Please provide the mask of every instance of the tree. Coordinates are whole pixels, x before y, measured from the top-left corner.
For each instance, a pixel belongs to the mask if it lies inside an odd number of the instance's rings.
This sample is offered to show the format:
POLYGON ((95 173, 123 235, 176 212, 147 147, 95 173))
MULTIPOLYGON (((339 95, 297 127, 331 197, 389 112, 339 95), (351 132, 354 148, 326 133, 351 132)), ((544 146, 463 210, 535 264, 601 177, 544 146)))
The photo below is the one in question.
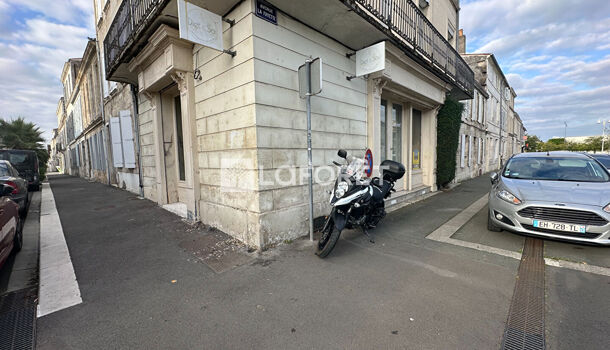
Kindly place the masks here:
POLYGON ((527 143, 529 152, 530 151, 537 151, 542 149, 543 142, 535 135, 529 135, 528 134, 526 143, 527 143))
POLYGON ((47 162, 49 158, 49 154, 44 145, 44 139, 39 127, 33 123, 25 121, 23 117, 19 117, 9 121, 0 118, 0 144, 5 148, 14 149, 33 150, 37 153, 40 165, 40 178, 43 180, 46 172, 47 162))
POLYGON ((438 188, 443 187, 450 183, 455 178, 456 162, 456 154, 459 142, 459 133, 461 122, 461 117, 464 106, 463 104, 450 98, 446 98, 444 105, 440 109, 438 113, 437 126, 437 173, 436 175, 438 188))

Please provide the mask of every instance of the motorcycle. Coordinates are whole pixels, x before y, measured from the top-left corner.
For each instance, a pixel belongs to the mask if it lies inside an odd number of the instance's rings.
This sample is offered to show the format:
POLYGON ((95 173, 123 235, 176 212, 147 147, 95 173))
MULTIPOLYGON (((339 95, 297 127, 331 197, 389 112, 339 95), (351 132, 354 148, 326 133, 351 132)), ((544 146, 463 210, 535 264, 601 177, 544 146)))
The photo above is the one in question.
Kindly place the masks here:
POLYGON ((395 192, 394 188, 395 182, 404 176, 405 168, 403 164, 390 160, 384 160, 380 165, 380 172, 381 178, 377 177, 371 179, 364 177, 365 160, 347 155, 346 150, 338 150, 338 156, 346 161, 343 165, 333 160, 334 165, 339 167, 340 171, 330 195, 331 212, 327 217, 318 242, 316 246, 316 255, 321 258, 325 258, 334 248, 343 229, 351 229, 360 227, 371 243, 374 243, 374 238, 368 230, 376 227, 381 219, 386 215, 384 200, 390 197, 392 192, 395 192))

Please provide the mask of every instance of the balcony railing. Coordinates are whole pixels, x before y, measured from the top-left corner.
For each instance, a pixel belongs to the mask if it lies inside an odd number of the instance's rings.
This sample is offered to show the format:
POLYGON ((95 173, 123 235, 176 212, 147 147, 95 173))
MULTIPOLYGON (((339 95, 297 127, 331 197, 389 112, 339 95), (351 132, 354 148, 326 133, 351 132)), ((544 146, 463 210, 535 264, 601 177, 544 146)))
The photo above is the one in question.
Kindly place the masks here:
POLYGON ((358 6, 351 6, 358 12, 365 17, 369 16, 367 12, 375 17, 372 22, 370 18, 367 19, 405 48, 427 61, 431 69, 442 75, 472 98, 474 86, 474 74, 462 57, 438 31, 434 26, 411 0, 343 0, 349 2, 361 5, 366 11, 362 11, 358 6))
POLYGON ((123 0, 118 9, 104 40, 105 65, 107 78, 110 78, 112 74, 120 63, 123 55, 138 39, 140 34, 145 31, 148 26, 165 6, 170 0, 123 0))

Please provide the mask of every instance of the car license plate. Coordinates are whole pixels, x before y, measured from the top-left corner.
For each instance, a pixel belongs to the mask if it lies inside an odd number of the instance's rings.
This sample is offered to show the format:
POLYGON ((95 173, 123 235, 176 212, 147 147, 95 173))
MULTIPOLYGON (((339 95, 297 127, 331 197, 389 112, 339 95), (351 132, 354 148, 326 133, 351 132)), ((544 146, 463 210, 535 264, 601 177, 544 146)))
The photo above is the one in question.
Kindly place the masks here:
POLYGON ((549 229, 551 230, 571 232, 582 233, 586 233, 586 226, 563 223, 552 222, 548 221, 534 220, 532 225, 537 228, 549 229))

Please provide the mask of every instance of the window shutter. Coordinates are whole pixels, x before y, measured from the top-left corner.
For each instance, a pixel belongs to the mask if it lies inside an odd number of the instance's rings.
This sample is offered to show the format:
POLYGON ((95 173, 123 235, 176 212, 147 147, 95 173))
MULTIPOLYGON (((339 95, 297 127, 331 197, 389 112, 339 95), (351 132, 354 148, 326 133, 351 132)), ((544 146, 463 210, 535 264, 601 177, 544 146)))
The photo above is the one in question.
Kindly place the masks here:
POLYGON ((134 139, 133 135, 132 126, 131 115, 129 110, 121 110, 120 113, 121 127, 122 143, 125 166, 127 168, 135 168, 136 163, 135 154, 134 139))
POLYGON ((463 169, 464 165, 465 149, 465 136, 463 133, 461 136, 461 148, 460 161, 460 165, 463 169))
POLYGON ((110 120, 111 129, 110 131, 111 135, 112 149, 113 163, 115 167, 124 167, 123 156, 122 144, 121 139, 121 134, 120 117, 111 117, 110 120))
POLYGON ((469 147, 468 150, 468 166, 471 166, 472 156, 472 137, 469 137, 468 140, 469 147))

